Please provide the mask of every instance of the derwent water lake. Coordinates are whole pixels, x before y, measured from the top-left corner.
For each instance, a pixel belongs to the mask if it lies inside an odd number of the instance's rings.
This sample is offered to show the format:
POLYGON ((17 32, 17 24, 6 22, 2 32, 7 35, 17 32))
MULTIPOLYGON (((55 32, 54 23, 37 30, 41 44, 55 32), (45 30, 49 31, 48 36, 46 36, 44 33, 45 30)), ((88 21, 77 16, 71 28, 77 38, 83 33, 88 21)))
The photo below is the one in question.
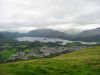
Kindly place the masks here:
POLYGON ((15 40, 22 41, 26 41, 33 42, 37 41, 44 42, 62 42, 62 44, 63 44, 74 42, 79 42, 83 44, 96 44, 96 42, 88 42, 76 41, 71 41, 57 38, 51 38, 39 37, 19 37, 15 40))

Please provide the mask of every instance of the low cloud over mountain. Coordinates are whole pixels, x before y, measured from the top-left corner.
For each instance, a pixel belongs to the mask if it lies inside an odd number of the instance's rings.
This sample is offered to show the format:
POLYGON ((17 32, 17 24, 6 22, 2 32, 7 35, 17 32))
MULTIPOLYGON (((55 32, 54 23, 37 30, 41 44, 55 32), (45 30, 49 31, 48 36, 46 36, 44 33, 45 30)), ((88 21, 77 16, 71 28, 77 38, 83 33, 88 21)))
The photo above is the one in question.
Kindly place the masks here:
POLYGON ((62 31, 67 31, 71 29, 75 29, 79 30, 79 32, 84 30, 93 29, 99 27, 100 27, 100 14, 99 16, 100 10, 100 1, 98 0, 0 0, 0 31, 4 31, 19 32, 27 32, 35 29, 42 28, 49 28, 62 31))
POLYGON ((1 34, 7 37, 11 38, 24 37, 41 37, 54 38, 59 38, 69 40, 82 41, 91 41, 89 42, 93 41, 96 42, 100 42, 100 35, 99 31, 100 33, 100 28, 96 28, 96 29, 87 30, 82 32, 78 34, 72 35, 59 31, 50 29, 39 29, 33 30, 27 33, 19 33, 5 32, 1 32, 1 34))

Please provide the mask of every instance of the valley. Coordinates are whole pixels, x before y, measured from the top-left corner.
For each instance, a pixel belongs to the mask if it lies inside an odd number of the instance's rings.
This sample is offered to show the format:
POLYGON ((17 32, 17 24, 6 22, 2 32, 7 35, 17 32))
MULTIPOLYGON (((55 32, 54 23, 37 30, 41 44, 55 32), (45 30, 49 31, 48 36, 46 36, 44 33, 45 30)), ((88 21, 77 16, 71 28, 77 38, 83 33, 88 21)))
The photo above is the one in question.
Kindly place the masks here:
POLYGON ((67 43, 63 45, 63 44, 60 43, 62 42, 42 42, 36 41, 32 42, 24 41, 19 41, 21 42, 16 41, 16 42, 8 44, 3 45, 5 46, 0 46, 0 60, 1 64, 3 62, 7 63, 5 62, 9 62, 21 60, 27 60, 34 59, 43 58, 47 58, 47 57, 49 58, 61 55, 62 54, 68 53, 71 52, 82 49, 89 47, 92 47, 96 45, 97 44, 83 44, 79 42, 73 42, 67 43))
POLYGON ((0 75, 100 75, 100 0, 0 0, 0 75))
POLYGON ((20 61, 4 64, 0 64, 0 74, 3 75, 57 75, 55 74, 62 75, 99 75, 100 73, 100 46, 97 46, 95 47, 83 49, 77 51, 62 55, 52 58, 44 58, 31 60, 25 61, 20 61))

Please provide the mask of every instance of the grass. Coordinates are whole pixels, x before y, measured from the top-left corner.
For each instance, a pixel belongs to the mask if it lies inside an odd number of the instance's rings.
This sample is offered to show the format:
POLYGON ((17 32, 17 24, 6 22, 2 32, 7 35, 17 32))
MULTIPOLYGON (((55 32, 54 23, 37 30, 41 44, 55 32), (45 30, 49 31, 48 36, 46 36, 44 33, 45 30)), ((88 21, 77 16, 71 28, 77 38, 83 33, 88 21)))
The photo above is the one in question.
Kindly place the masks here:
POLYGON ((5 51, 4 51, 0 53, 1 55, 4 59, 8 59, 11 55, 15 53, 15 50, 7 50, 5 51))
POLYGON ((39 59, 24 61, 20 61, 12 63, 2 64, 0 64, 0 75, 100 75, 100 46, 92 48, 89 48, 77 51, 70 53, 55 57, 56 58, 49 58, 39 59))
POLYGON ((77 51, 67 54, 65 54, 54 58, 63 59, 99 59, 100 57, 100 47, 92 47, 94 48, 89 48, 77 51))

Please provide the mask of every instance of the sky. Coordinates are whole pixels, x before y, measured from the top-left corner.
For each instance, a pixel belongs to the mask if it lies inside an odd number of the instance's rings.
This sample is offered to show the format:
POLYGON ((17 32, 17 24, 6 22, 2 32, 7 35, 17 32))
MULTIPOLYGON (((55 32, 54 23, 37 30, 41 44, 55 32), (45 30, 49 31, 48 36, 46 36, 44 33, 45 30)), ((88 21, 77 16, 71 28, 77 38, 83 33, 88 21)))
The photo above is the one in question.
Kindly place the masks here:
POLYGON ((100 0, 0 0, 0 31, 10 31, 25 32, 36 29, 41 28, 49 28, 57 30, 69 32, 72 31, 72 33, 76 31, 77 32, 85 30, 92 29, 99 27, 100 27, 100 0))

